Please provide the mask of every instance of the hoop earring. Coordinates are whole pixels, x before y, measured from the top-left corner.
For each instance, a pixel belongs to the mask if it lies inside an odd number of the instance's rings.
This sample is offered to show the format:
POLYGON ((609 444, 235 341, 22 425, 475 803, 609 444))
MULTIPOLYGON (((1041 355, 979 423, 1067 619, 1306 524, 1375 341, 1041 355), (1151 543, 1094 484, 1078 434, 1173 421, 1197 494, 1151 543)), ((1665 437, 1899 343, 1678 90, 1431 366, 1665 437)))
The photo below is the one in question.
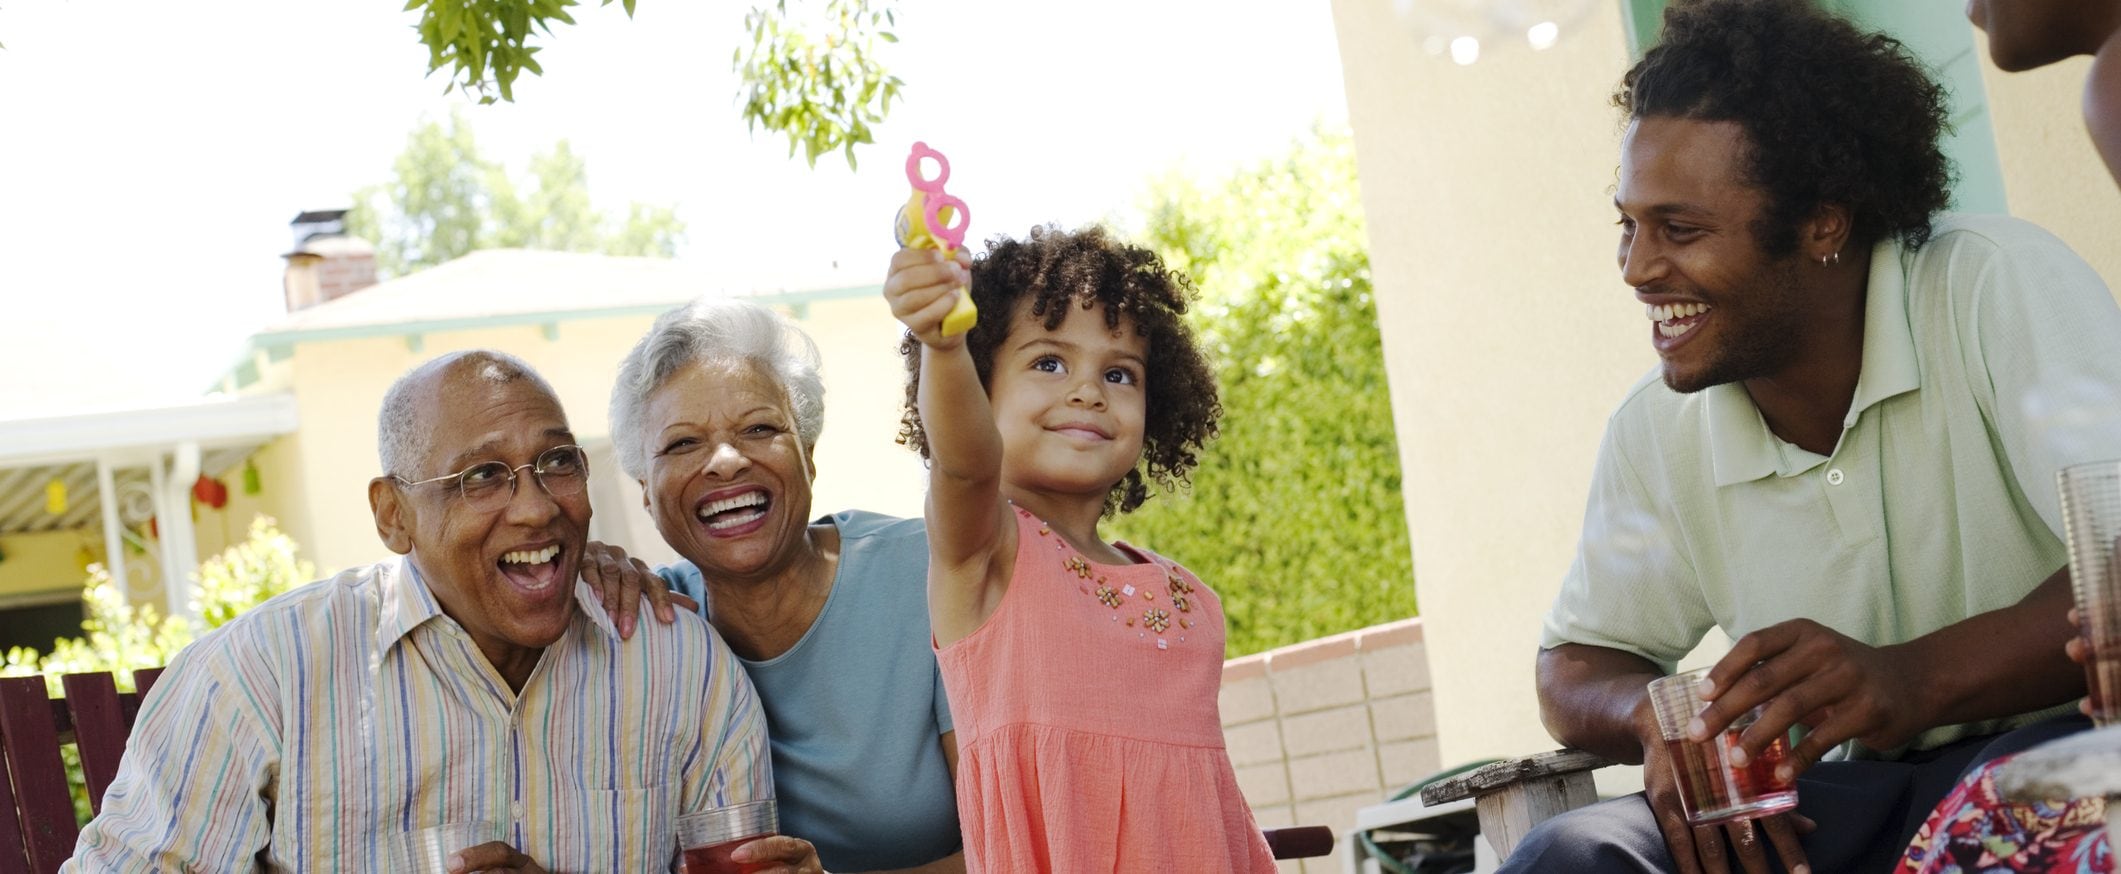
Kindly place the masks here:
POLYGON ((1820 257, 1819 262, 1822 267, 1826 267, 1830 265, 1838 265, 1840 262, 1840 255, 1838 250, 1829 255, 1820 257))

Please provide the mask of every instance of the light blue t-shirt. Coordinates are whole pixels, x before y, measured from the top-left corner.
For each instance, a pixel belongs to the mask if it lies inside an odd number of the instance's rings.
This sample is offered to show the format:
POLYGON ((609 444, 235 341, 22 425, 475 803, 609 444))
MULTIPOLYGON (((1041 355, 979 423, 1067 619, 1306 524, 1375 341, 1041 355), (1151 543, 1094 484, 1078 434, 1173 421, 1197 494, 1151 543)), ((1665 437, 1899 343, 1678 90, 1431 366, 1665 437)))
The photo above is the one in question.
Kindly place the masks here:
MULTIPOLYGON (((947 856, 961 847, 954 788, 938 738, 953 726, 932 644, 926 597, 927 548, 923 521, 846 510, 821 520, 840 529, 840 558, 832 589, 813 626, 787 652, 767 661, 740 660, 758 692, 767 719, 781 832, 813 842, 826 869, 858 871, 912 867, 947 856)), ((657 570, 671 587, 709 608, 702 576, 690 562, 657 570)))

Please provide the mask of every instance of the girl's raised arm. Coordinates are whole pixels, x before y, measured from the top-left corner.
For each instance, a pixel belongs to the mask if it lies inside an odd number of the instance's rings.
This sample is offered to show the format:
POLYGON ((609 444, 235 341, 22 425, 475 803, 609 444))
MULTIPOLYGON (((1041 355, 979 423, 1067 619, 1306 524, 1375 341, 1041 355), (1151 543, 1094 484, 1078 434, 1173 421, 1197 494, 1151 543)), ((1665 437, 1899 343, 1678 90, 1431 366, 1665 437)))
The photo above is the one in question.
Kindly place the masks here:
POLYGON ((894 255, 884 291, 894 314, 922 344, 918 408, 929 456, 930 484, 926 512, 930 559, 929 586, 931 620, 937 644, 947 645, 975 630, 999 602, 1013 565, 1016 531, 999 488, 1004 446, 993 421, 992 410, 962 335, 943 337, 940 326, 969 279, 969 255, 961 251, 953 261, 930 249, 902 249, 894 255))

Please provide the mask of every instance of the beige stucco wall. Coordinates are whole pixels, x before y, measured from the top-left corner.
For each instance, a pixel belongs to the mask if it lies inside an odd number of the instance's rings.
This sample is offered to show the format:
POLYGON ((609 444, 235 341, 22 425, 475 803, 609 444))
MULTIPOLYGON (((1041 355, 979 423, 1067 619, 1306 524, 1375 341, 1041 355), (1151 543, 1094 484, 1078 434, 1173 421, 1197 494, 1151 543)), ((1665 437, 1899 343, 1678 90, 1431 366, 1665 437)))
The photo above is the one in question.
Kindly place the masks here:
MULTIPOLYGON (((1353 125, 1406 490, 1406 501, 1443 764, 1552 747, 1537 718, 1531 675, 1541 619, 1573 554, 1592 463, 1605 418, 1629 386, 1655 363, 1639 308, 1617 276, 1611 195, 1618 135, 1609 93, 1629 63, 1617 5, 1603 5, 1550 52, 1495 51, 1468 68, 1423 55, 1384 0, 1336 0, 1333 4, 1353 125)), ((2116 284, 2121 274, 2121 201, 2084 139, 2075 104, 2082 62, 2030 75, 1988 78, 2009 197, 2015 212, 2056 230, 2116 284)))
MULTIPOLYGON (((287 373, 300 412, 300 434, 282 441, 292 457, 288 474, 298 481, 299 506, 283 520, 321 572, 380 559, 388 554, 376 537, 366 497, 366 484, 376 471, 375 416, 390 382, 416 364, 449 351, 495 347, 524 358, 554 385, 578 438, 591 447, 609 440, 608 400, 619 362, 653 321, 648 315, 564 321, 550 340, 538 326, 508 326, 426 334, 417 353, 399 336, 298 343, 287 373)), ((905 515, 918 514, 924 479, 916 459, 893 443, 901 370, 895 350, 895 324, 879 295, 808 303, 798 322, 822 347, 827 385, 827 423, 817 451, 820 474, 812 503, 818 514, 852 506, 905 515)), ((638 492, 611 483, 598 490, 626 497, 597 503, 599 528, 613 525, 612 514, 639 515, 635 533, 654 532, 638 503, 638 492)), ((669 555, 659 542, 631 542, 616 536, 612 539, 655 560, 669 555)), ((593 466, 594 478, 623 477, 613 464, 593 466)))
POLYGON ((1537 719, 1530 674, 1540 616, 1569 560, 1603 420, 1627 386, 1653 363, 1646 325, 1614 268, 1611 195, 1618 130, 1607 97, 1627 61, 1617 8, 1604 6, 1548 52, 1494 51, 1469 68, 1424 55, 1382 0, 1334 0, 1401 456, 1418 598, 1422 610, 1443 764, 1552 747, 1537 719))
POLYGON ((2121 287, 2121 186, 2116 185, 2095 152, 2081 119, 2081 91, 2091 59, 2082 57, 2026 73, 2003 73, 1987 60, 1985 36, 1974 31, 1996 133, 2007 195, 2012 213, 2047 228, 2067 242, 2099 271, 2111 288, 2121 287))

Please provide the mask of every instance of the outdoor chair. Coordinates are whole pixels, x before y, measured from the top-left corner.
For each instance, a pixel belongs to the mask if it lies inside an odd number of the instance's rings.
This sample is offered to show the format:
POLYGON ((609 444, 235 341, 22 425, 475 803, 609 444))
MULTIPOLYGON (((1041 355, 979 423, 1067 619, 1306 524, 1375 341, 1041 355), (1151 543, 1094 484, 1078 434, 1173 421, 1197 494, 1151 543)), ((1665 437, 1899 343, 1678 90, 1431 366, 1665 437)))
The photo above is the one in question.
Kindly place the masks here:
POLYGON ((0 874, 51 874, 72 854, 78 834, 76 814, 61 753, 64 743, 76 745, 91 807, 99 811, 104 792, 115 777, 140 702, 162 672, 161 667, 133 672, 137 693, 119 693, 110 673, 81 673, 62 676, 63 699, 49 698, 44 676, 0 678, 0 786, 0 874))

